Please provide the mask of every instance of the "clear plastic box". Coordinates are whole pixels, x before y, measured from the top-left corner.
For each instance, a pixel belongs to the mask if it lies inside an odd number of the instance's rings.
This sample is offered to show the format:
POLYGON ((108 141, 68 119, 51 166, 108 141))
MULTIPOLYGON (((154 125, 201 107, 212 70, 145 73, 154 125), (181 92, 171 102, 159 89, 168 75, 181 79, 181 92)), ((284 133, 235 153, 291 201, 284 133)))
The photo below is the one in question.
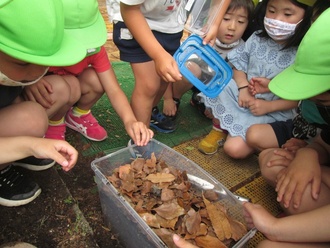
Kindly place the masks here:
MULTIPOLYGON (((126 247, 141 247, 145 248, 149 247, 156 248, 167 247, 165 244, 153 231, 136 212, 126 200, 108 180, 106 177, 112 175, 113 170, 118 167, 125 164, 130 163, 137 157, 149 158, 153 152, 157 159, 162 159, 169 165, 181 170, 187 171, 188 177, 192 183, 205 189, 213 188, 219 195, 219 199, 225 206, 229 215, 239 221, 244 222, 242 210, 242 204, 233 194, 214 178, 195 163, 169 147, 153 139, 146 146, 140 147, 134 145, 123 149, 92 161, 91 166, 95 174, 95 179, 97 184, 104 217, 106 224, 111 228, 112 232, 119 235, 120 242, 126 247)), ((255 230, 250 230, 244 237, 231 247, 243 247, 251 237, 255 234, 255 230)))
POLYGON ((187 20, 185 24, 185 29, 192 34, 196 34, 200 36, 205 36, 208 31, 210 27, 214 22, 217 16, 223 5, 223 0, 186 0, 185 10, 188 11, 188 15, 187 20))

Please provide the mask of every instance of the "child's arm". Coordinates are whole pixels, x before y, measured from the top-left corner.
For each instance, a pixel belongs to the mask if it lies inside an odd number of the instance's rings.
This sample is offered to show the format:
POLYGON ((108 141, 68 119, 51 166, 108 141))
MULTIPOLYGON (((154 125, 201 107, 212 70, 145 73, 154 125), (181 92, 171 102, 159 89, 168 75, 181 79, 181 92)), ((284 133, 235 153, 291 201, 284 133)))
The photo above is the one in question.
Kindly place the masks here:
POLYGON ((128 5, 121 3, 120 6, 122 16, 125 23, 128 28, 134 37, 147 54, 154 60, 157 72, 162 79, 167 82, 173 82, 181 80, 182 76, 174 59, 169 53, 167 53, 154 36, 145 18, 140 10, 140 5, 128 5))
POLYGON ((238 103, 240 107, 248 108, 250 106, 250 102, 254 100, 254 98, 250 93, 248 88, 249 84, 246 73, 237 69, 233 68, 233 78, 235 81, 237 85, 239 93, 238 99, 238 103))
POLYGON ((211 6, 214 5, 219 4, 221 1, 221 8, 213 24, 210 28, 203 40, 203 44, 209 44, 212 46, 214 45, 218 30, 219 27, 224 16, 231 1, 232 0, 213 0, 211 6))
POLYGON ((52 159, 62 166, 63 170, 68 171, 73 168, 77 161, 78 156, 78 152, 66 141, 24 136, 18 136, 16 137, 1 137, 0 144, 0 149, 4 155, 0 157, 0 163, 5 163, 13 161, 24 158, 30 156, 34 156, 38 158, 46 159, 47 158, 52 159))
POLYGON ((254 99, 254 100, 250 102, 249 108, 252 114, 256 116, 265 115, 265 114, 279 111, 283 111, 292 109, 297 107, 298 106, 298 102, 297 101, 293 101, 281 99, 271 101, 267 101, 262 99, 254 99))
POLYGON ((146 145, 153 136, 153 132, 143 123, 138 121, 137 120, 133 112, 129 102, 125 94, 120 87, 112 67, 104 72, 98 73, 99 78, 102 85, 114 109, 119 116, 123 122, 126 130, 129 135, 133 140, 135 144, 141 146, 146 145))
POLYGON ((244 215, 249 228, 255 227, 269 239, 273 241, 284 242, 302 243, 307 242, 329 242, 330 240, 329 232, 330 224, 330 205, 325 206, 305 213, 290 216, 281 218, 276 218, 259 205, 246 202, 243 204, 244 208, 244 215))

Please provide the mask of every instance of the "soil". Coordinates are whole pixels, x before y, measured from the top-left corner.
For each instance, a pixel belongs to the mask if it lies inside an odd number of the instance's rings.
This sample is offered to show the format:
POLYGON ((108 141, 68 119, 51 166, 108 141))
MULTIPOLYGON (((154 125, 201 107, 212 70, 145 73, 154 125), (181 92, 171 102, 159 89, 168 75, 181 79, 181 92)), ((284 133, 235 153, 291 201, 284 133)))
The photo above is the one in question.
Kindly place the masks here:
MULTIPOLYGON (((94 181, 94 173, 91 168, 90 163, 97 157, 103 156, 102 153, 92 157, 79 156, 78 164, 69 172, 63 172, 58 165, 45 171, 39 172, 25 171, 29 176, 38 183, 43 190, 39 197, 31 203, 24 206, 9 208, 0 206, 0 245, 8 242, 17 241, 22 241, 30 243, 38 247, 109 247, 122 248, 116 234, 112 233, 110 228, 104 225, 102 211, 96 184, 94 181)), ((78 151, 84 148, 79 146, 81 137, 78 133, 68 130, 67 132, 75 137, 75 146, 78 151)))

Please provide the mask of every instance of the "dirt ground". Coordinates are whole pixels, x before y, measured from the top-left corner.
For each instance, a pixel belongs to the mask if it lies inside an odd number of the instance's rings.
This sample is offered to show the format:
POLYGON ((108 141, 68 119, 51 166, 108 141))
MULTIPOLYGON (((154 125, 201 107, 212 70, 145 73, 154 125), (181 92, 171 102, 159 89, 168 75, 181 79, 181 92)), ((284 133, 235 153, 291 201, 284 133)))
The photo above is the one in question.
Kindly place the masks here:
MULTIPOLYGON (((116 237, 108 227, 104 226, 103 219, 99 197, 96 185, 94 181, 94 173, 91 169, 90 165, 95 156, 91 157, 80 156, 77 164, 74 169, 67 173, 63 172, 58 166, 42 172, 26 172, 42 187, 42 193, 35 201, 25 206, 12 208, 0 207, 0 245, 8 242, 17 241, 21 241, 28 242, 38 247, 114 247, 119 248, 121 247, 116 237)), ((84 148, 79 146, 80 134, 67 131, 76 138, 75 147, 79 150, 84 148)))

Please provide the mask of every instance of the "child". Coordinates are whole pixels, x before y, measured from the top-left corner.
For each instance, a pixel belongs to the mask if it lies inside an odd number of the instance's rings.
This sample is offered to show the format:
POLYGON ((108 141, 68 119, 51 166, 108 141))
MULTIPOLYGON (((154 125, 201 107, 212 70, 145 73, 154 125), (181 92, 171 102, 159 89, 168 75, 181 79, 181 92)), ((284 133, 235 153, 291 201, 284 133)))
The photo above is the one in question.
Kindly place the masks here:
POLYGON ((105 91, 113 107, 123 121, 127 132, 136 145, 146 145, 153 136, 153 132, 142 123, 137 121, 134 115, 126 96, 120 87, 107 55, 105 48, 102 46, 106 39, 106 29, 104 21, 98 9, 98 4, 96 0, 75 1, 67 0, 62 0, 66 14, 66 29, 75 30, 77 37, 84 43, 87 53, 86 58, 74 65, 66 67, 54 67, 50 68, 50 72, 63 76, 72 75, 79 80, 81 95, 74 107, 67 112, 64 124, 64 111, 61 111, 62 116, 56 115, 57 119, 51 119, 49 128, 46 134, 47 138, 64 139, 65 125, 79 132, 87 138, 94 141, 101 141, 107 138, 107 132, 97 121, 93 116, 91 112, 91 108, 101 97, 105 91))
MULTIPOLYGON (((226 58, 228 53, 232 50, 244 44, 244 42, 241 37, 242 37, 248 25, 248 23, 252 15, 254 7, 252 1, 248 0, 241 1, 231 1, 227 11, 219 27, 217 38, 216 42, 214 46, 215 50, 224 58, 226 58)), ((199 142, 198 147, 199 151, 205 154, 213 154, 217 151, 219 146, 220 146, 224 143, 227 133, 226 131, 222 132, 220 128, 219 120, 215 118, 212 118, 213 126, 211 132, 203 139, 199 142)))
MULTIPOLYGON (((301 108, 305 108, 304 107, 305 102, 300 102, 297 110, 297 114, 292 120, 290 119, 286 121, 278 121, 268 124, 257 124, 253 125, 247 130, 246 139, 249 146, 254 148, 257 151, 261 151, 267 148, 276 147, 286 147, 288 150, 291 142, 300 142, 294 139, 300 139, 308 141, 315 137, 318 131, 317 126, 312 123, 307 122, 306 118, 302 115, 301 108), (263 138, 267 136, 267 140, 263 138), (285 144, 288 140, 289 144, 285 144)), ((313 15, 312 20, 314 20, 325 10, 330 7, 330 1, 324 1, 320 0, 314 3, 313 10, 313 15)), ((258 84, 254 85, 250 84, 249 88, 250 87, 252 91, 252 94, 259 93, 263 90, 269 91, 267 82, 266 86, 258 84)), ((304 144, 304 141, 299 141, 304 144)))
MULTIPOLYGON (((284 149, 268 149, 261 152, 259 156, 259 162, 262 174, 271 185, 275 187, 278 196, 277 198, 284 210, 289 216, 277 219, 272 216, 261 207, 249 204, 245 205, 247 219, 249 226, 258 228, 269 240, 263 242, 263 247, 272 247, 278 243, 282 247, 328 247, 330 242, 329 230, 330 226, 328 218, 330 214, 330 138, 330 121, 329 117, 330 95, 330 56, 320 56, 330 54, 329 44, 330 38, 327 26, 330 22, 330 9, 326 9, 312 25, 310 29, 306 34, 299 47, 294 65, 285 70, 271 81, 269 87, 271 91, 283 98, 292 100, 305 99, 301 102, 306 102, 306 108, 302 109, 304 115, 310 117, 312 121, 320 126, 321 131, 311 143, 291 151, 284 149)), ((318 0, 314 6, 318 6, 318 0)))
MULTIPOLYGON (((162 2, 158 1, 142 0, 129 1, 125 0, 120 2, 120 9, 116 1, 110 4, 113 10, 112 17, 114 24, 114 42, 120 50, 120 58, 124 61, 130 62, 135 78, 135 85, 131 99, 131 104, 137 119, 148 125, 150 125, 158 131, 167 133, 175 131, 175 123, 170 119, 165 117, 159 110, 157 105, 164 93, 169 83, 182 80, 182 77, 176 63, 172 56, 179 46, 183 31, 186 14, 184 8, 185 1, 168 1, 162 2)), ((215 38, 215 30, 212 26, 209 33, 204 39, 204 43, 209 43, 213 36, 215 38)), ((222 3, 225 10, 230 1, 226 0, 222 3)), ((219 15, 217 22, 218 24, 223 15, 223 10, 219 15)))
MULTIPOLYGON (((215 43, 213 47, 225 60, 229 51, 243 44, 244 42, 241 38, 248 24, 250 18, 251 18, 254 7, 252 0, 236 0, 231 2, 218 28, 218 29, 215 43)), ((164 102, 163 113, 168 116, 173 116, 174 119, 176 116, 182 95, 189 90, 192 89, 193 91, 192 101, 196 98, 199 91, 193 87, 191 83, 185 79, 180 82, 173 84, 172 88, 173 95, 168 89, 164 95, 164 102)), ((198 105, 195 100, 192 104, 198 105)), ((205 108, 201 111, 204 112, 205 108)))
MULTIPOLYGON (((0 124, 0 133, 1 139, 0 143, 2 155, 0 161, 0 205, 9 206, 18 206, 26 204, 32 201, 40 194, 41 190, 37 183, 30 180, 20 168, 12 165, 12 161, 29 156, 33 156, 43 159, 49 158, 53 159, 61 165, 65 171, 71 170, 77 160, 77 151, 66 142, 42 139, 48 125, 48 118, 44 109, 37 103, 30 101, 24 101, 21 95, 23 86, 35 83, 47 72, 47 66, 52 64, 57 65, 75 63, 83 58, 86 50, 72 37, 70 32, 64 32, 64 18, 62 8, 62 3, 58 0, 31 0, 27 9, 25 0, 16 0, 14 1, 7 1, 1 4, 0 13, 1 17, 0 22, 0 112, 1 117, 0 124)), ((49 164, 45 165, 41 164, 39 170, 49 168, 49 164)))
MULTIPOLYGON (((219 119, 221 129, 216 131, 228 131, 229 134, 224 144, 224 150, 229 156, 239 159, 246 157, 254 152, 253 148, 248 146, 245 139, 246 131, 250 125, 257 123, 268 123, 277 120, 286 120, 292 118, 294 112, 292 109, 297 106, 297 102, 280 99, 271 93, 265 93, 252 96, 248 90, 248 85, 255 80, 259 80, 268 81, 288 66, 293 63, 297 47, 310 24, 310 17, 311 13, 308 6, 299 3, 294 0, 266 0, 261 3, 260 10, 264 17, 263 30, 254 32, 246 42, 244 47, 232 50, 228 55, 229 62, 233 65, 234 74, 233 78, 217 98, 209 98, 202 94, 200 95, 204 100, 205 106, 211 108, 215 118, 219 119)), ((225 139, 225 133, 221 136, 225 139)))

